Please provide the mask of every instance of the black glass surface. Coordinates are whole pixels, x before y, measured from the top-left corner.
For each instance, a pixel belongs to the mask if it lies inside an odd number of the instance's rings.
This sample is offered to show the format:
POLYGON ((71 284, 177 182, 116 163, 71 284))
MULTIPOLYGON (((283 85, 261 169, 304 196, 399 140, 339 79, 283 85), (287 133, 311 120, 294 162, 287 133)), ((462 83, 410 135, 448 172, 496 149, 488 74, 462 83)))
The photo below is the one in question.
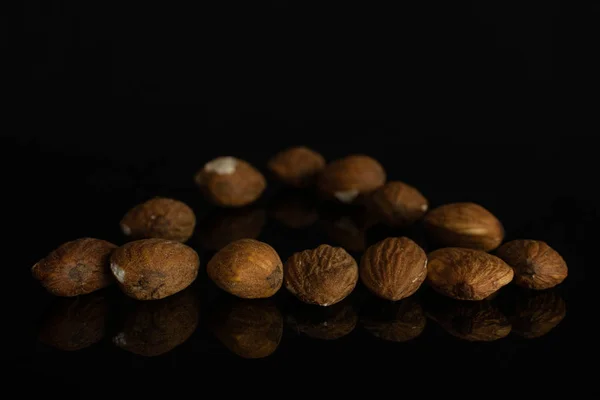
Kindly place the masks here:
POLYGON ((95 6, 85 2, 33 2, 26 15, 21 59, 27 79, 17 82, 14 99, 4 113, 5 126, 2 130, 3 210, 7 238, 3 242, 3 362, 6 382, 20 394, 58 398, 293 397, 444 397, 545 396, 582 387, 583 359, 593 359, 594 341, 587 339, 594 316, 592 271, 596 265, 598 215, 593 130, 578 128, 583 118, 573 111, 576 96, 566 94, 564 84, 578 79, 589 66, 577 58, 568 36, 585 25, 574 24, 553 1, 540 4, 422 2, 401 5, 399 10, 349 5, 325 7, 278 0, 265 5, 193 4, 95 6), (429 251, 433 248, 419 223, 402 230, 371 224, 364 208, 323 203, 309 190, 292 190, 276 182, 265 170, 268 158, 290 145, 306 145, 323 154, 327 162, 356 152, 372 156, 384 165, 389 180, 401 180, 418 188, 433 206, 466 200, 479 203, 499 218, 506 231, 505 241, 520 238, 544 240, 565 258, 570 274, 558 287, 543 291, 524 290, 510 284, 486 302, 457 302, 441 296, 424 284, 414 296, 395 303, 377 299, 360 283, 345 301, 328 308, 303 305, 283 288, 271 300, 238 300, 218 289, 206 275, 205 266, 216 251, 234 238, 251 237, 271 244, 285 261, 291 254, 325 243, 345 247, 358 262, 365 248, 386 237, 407 235, 429 251), (138 302, 124 296, 116 286, 72 299, 52 297, 31 276, 31 266, 62 243, 81 237, 93 237, 124 244, 118 223, 128 209, 154 196, 173 197, 191 206, 198 217, 195 235, 187 243, 201 255, 200 276, 187 290, 160 301, 138 302), (209 205, 193 182, 193 176, 207 161, 226 154, 250 161, 268 177, 268 187, 256 204, 228 211, 209 205))

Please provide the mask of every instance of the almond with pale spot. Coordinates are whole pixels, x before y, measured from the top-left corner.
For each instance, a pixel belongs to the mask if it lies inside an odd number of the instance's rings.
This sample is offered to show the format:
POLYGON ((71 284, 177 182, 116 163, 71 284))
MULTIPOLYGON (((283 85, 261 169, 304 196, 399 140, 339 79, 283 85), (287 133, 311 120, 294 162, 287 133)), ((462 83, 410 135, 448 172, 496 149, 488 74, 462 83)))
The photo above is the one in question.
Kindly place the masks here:
POLYGON ((357 154, 358 155, 351 155, 333 161, 327 165, 320 175, 317 183, 318 191, 326 198, 346 204, 350 204, 360 202, 367 195, 371 193, 386 183, 386 173, 382 165, 376 160, 369 156, 357 154))
POLYGON ((205 164, 203 168, 195 174, 195 182, 201 189, 208 200, 217 206, 226 207, 241 207, 254 202, 261 196, 266 187, 266 180, 262 173, 246 161, 230 156, 219 157, 205 164))
POLYGON ((110 259, 110 268, 121 290, 127 295, 137 300, 156 300, 170 296, 183 290, 193 283, 197 276, 200 261, 197 252, 190 247, 182 243, 170 240, 153 238, 139 240, 127 243, 115 250, 110 259))

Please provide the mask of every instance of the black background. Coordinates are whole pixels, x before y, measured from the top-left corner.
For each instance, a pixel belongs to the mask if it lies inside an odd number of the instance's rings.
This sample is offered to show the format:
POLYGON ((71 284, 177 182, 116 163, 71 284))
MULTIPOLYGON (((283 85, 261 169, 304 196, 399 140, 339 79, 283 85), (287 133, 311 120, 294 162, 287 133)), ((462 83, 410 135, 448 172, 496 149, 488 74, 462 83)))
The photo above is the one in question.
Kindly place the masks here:
MULTIPOLYGON (((381 390, 419 390, 478 395, 478 382, 515 391, 517 383, 534 392, 572 383, 564 377, 579 368, 579 358, 590 346, 584 339, 589 316, 590 293, 583 290, 594 262, 593 226, 599 217, 592 170, 596 158, 592 130, 582 128, 586 110, 572 90, 591 68, 580 48, 592 27, 575 20, 562 2, 426 2, 389 8, 360 4, 323 5, 282 0, 241 6, 232 3, 181 5, 172 3, 26 2, 20 44, 7 49, 17 55, 6 96, 5 128, 2 132, 5 209, 9 239, 5 244, 6 345, 11 382, 37 382, 27 390, 76 396, 173 394, 192 388, 202 397, 210 385, 227 394, 287 395, 298 392, 345 395, 361 388, 375 395, 381 390), (200 299, 200 326, 190 339, 165 356, 150 358, 132 355, 111 345, 110 338, 79 352, 60 352, 36 340, 52 300, 30 276, 30 266, 64 241, 88 235, 122 243, 117 221, 131 206, 158 194, 185 200, 201 218, 215 212, 198 194, 191 179, 195 171, 215 156, 231 155, 246 159, 263 170, 270 155, 294 143, 310 146, 330 160, 352 153, 370 154, 384 165, 390 177, 418 186, 433 206, 456 201, 476 201, 492 211, 505 224, 507 240, 524 237, 545 240, 566 258, 571 275, 557 291, 567 304, 567 317, 550 334, 532 341, 513 335, 493 343, 471 343, 454 338, 430 320, 420 338, 401 344, 378 341, 359 328, 335 342, 299 337, 287 326, 279 349, 267 359, 250 361, 231 354, 211 334, 204 319, 220 294, 202 274, 194 287, 200 299)), ((300 232, 285 228, 269 217, 259 238, 272 244, 283 257, 330 240, 319 225, 300 232)), ((272 182, 257 206, 268 209, 281 196, 282 188, 272 182)), ((295 304, 282 292, 276 300, 285 315, 295 304)), ((508 311, 515 292, 512 288, 498 300, 508 311)), ((122 295, 108 291, 114 308, 119 311, 122 295)), ((369 243, 392 232, 377 230, 368 237, 369 243)), ((205 265, 211 255, 194 241, 205 265)), ((590 16, 596 10, 580 8, 578 16, 590 16)), ((363 304, 365 293, 357 290, 356 304, 363 304)), ((117 317, 108 328, 118 329, 117 317)))

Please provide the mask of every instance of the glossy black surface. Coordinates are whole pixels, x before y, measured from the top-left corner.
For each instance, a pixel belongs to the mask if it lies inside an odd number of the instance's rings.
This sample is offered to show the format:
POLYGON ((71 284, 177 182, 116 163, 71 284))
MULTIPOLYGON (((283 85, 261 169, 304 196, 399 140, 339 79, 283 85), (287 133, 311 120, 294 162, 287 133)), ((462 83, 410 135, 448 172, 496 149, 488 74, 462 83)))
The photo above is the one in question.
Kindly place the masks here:
POLYGON ((265 8, 224 4, 190 9, 169 5, 136 7, 129 3, 104 8, 85 3, 38 4, 28 9, 22 54, 28 79, 14 91, 27 96, 18 113, 6 112, 7 128, 2 130, 3 213, 8 222, 3 252, 3 362, 10 372, 4 377, 23 394, 80 398, 207 397, 342 397, 365 392, 363 397, 428 395, 488 398, 501 391, 541 396, 567 387, 572 393, 581 386, 581 357, 592 353, 593 341, 584 339, 594 318, 592 269, 596 266, 598 209, 594 170, 597 158, 590 131, 577 128, 580 118, 568 113, 574 96, 558 96, 564 78, 575 79, 585 70, 568 41, 570 21, 553 2, 517 6, 502 2, 463 6, 440 1, 405 5, 401 11, 344 7, 327 9, 278 0, 265 8), (544 240, 565 257, 570 276, 556 289, 536 293, 508 286, 489 302, 463 304, 445 299, 423 286, 415 296, 394 305, 374 298, 361 284, 345 302, 327 310, 301 305, 283 289, 271 301, 236 301, 218 290, 203 272, 189 290, 157 303, 138 303, 126 298, 115 287, 77 299, 54 299, 31 277, 30 266, 62 243, 85 235, 124 244, 118 222, 129 208, 153 196, 170 196, 188 203, 198 215, 197 233, 190 240, 205 266, 216 249, 235 237, 252 236, 271 244, 285 260, 291 253, 327 243, 345 246, 358 260, 365 247, 386 236, 405 234, 428 247, 419 225, 402 232, 375 225, 367 230, 362 210, 318 204, 307 192, 289 191, 271 180, 263 198, 247 209, 226 212, 207 205, 194 185, 192 175, 207 161, 221 155, 235 155, 264 170, 269 156, 295 143, 310 146, 330 160, 352 153, 365 153, 381 161, 391 178, 417 186, 434 206, 457 201, 475 201, 492 211, 504 224, 507 239, 526 238, 544 240), (578 73, 566 76, 574 64, 578 73))

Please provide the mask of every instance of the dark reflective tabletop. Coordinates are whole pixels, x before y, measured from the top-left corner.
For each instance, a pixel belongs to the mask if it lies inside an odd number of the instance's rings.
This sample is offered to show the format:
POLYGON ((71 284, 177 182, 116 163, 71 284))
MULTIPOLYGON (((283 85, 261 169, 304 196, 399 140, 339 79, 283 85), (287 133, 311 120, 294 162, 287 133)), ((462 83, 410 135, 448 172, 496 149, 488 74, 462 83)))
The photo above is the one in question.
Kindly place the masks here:
MULTIPOLYGON (((19 230, 28 243, 16 246, 9 266, 12 283, 7 285, 10 328, 5 332, 12 340, 5 356, 16 378, 34 374, 46 386, 86 388, 94 384, 95 373, 120 375, 152 381, 164 377, 181 380, 178 389, 192 385, 201 378, 218 387, 232 378, 254 381, 268 373, 281 382, 323 371, 313 378, 327 385, 326 370, 344 374, 365 386, 385 376, 389 388, 396 372, 421 385, 427 380, 420 370, 452 380, 467 372, 486 375, 486 371, 505 370, 504 374, 528 374, 535 380, 557 368, 576 368, 576 359, 588 346, 583 338, 589 315, 589 293, 584 290, 584 269, 594 248, 589 248, 589 226, 597 217, 591 199, 573 190, 584 178, 562 172, 554 162, 571 151, 568 143, 561 148, 517 139, 496 145, 492 158, 511 152, 513 162, 492 165, 485 171, 473 172, 468 165, 488 158, 465 150, 466 138, 452 140, 438 138, 440 145, 432 148, 421 165, 416 154, 399 157, 392 149, 401 142, 391 134, 381 133, 374 141, 340 147, 309 135, 306 144, 322 152, 329 161, 350 151, 371 154, 387 168, 389 179, 402 179, 418 187, 434 206, 453 201, 475 201, 489 208, 505 225, 507 239, 532 238, 546 241, 564 257, 569 267, 569 277, 556 288, 542 291, 525 290, 510 284, 486 300, 475 302, 456 301, 439 295, 424 283, 414 296, 393 303, 375 297, 360 283, 347 299, 331 307, 304 305, 283 288, 272 299, 240 300, 218 289, 207 276, 205 268, 212 255, 229 242, 242 238, 255 238, 273 245, 284 261, 295 252, 326 243, 344 247, 358 261, 366 247, 388 236, 409 236, 427 251, 433 250, 420 223, 398 230, 374 222, 366 208, 323 203, 309 190, 289 189, 269 179, 268 189, 256 203, 236 210, 220 209, 208 204, 194 185, 192 176, 206 161, 224 152, 249 160, 262 170, 269 155, 292 142, 268 143, 254 151, 242 149, 251 143, 235 143, 227 151, 215 144, 203 150, 183 149, 181 158, 169 158, 176 146, 148 146, 144 155, 136 153, 136 140, 125 139, 121 153, 112 153, 102 146, 76 154, 76 146, 65 141, 53 148, 33 139, 17 148, 31 163, 20 186, 22 201, 18 209, 27 211, 19 230), (121 245, 127 241, 119 229, 119 219, 131 207, 155 195, 181 199, 193 208, 198 218, 195 234, 187 243, 199 253, 201 261, 200 275, 188 289, 166 299, 144 302, 132 300, 113 287, 75 298, 52 297, 30 276, 30 266, 60 244, 79 237, 98 237, 121 245), (540 162, 546 165, 547 175, 535 169, 540 162)), ((96 390, 104 396, 119 385, 109 380, 96 390)), ((231 391, 243 393, 246 384, 232 384, 231 391)), ((132 381, 125 385, 137 390, 132 381)))

